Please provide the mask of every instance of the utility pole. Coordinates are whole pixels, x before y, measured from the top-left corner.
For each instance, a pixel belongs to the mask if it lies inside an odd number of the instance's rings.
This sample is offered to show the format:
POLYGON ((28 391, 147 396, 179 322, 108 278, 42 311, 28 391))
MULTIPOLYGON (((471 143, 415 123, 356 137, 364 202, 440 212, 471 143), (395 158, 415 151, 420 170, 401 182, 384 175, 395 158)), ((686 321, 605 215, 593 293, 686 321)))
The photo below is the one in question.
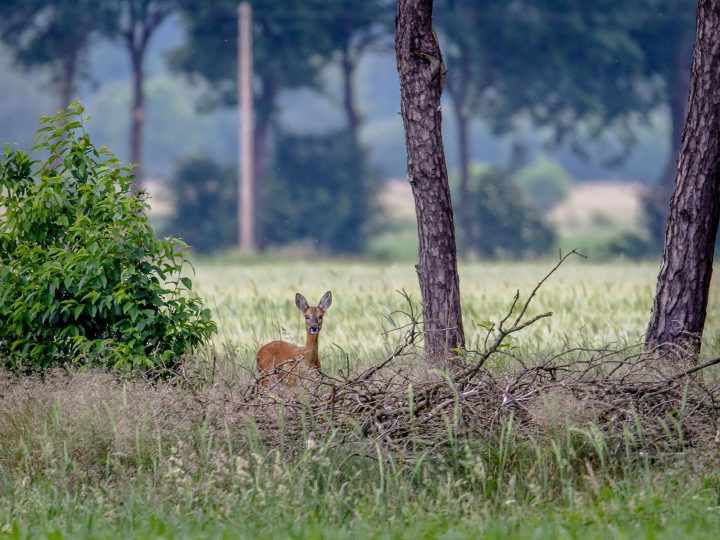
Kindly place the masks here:
POLYGON ((252 13, 250 4, 246 2, 241 2, 238 8, 238 65, 237 74, 239 129, 238 138, 239 142, 238 153, 239 187, 238 208, 239 246, 241 252, 246 253, 256 252, 255 231, 254 170, 253 156, 254 152, 253 127, 252 62, 252 13))

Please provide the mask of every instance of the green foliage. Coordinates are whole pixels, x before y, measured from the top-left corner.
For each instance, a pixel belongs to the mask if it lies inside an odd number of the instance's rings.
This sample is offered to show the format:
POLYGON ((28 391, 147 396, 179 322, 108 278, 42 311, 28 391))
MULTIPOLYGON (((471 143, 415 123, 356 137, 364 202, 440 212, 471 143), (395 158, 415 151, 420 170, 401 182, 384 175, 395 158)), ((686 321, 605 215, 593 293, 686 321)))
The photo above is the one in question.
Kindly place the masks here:
POLYGON ((13 420, 0 423, 2 476, 0 495, 0 538, 239 538, 338 538, 342 539, 423 538, 555 539, 560 538, 716 538, 720 520, 717 510, 719 483, 716 455, 702 452, 626 454, 623 443, 632 442, 630 433, 620 442, 606 437, 593 426, 578 427, 562 424, 537 436, 526 436, 513 421, 499 418, 501 437, 484 433, 452 438, 432 450, 418 444, 404 455, 369 441, 347 442, 335 433, 311 433, 314 410, 300 409, 309 424, 298 435, 281 423, 269 449, 257 438, 258 426, 240 415, 221 414, 221 422, 209 422, 187 390, 175 386, 162 393, 140 383, 121 385, 94 372, 61 377, 44 384, 31 379, 22 387, 0 380, 7 399, 0 402, 0 417, 13 420), (193 414, 169 415, 167 411, 186 411, 189 407, 193 414))
POLYGON ((268 182, 263 195, 263 211, 260 216, 264 242, 273 245, 280 245, 302 240, 314 241, 322 249, 346 253, 360 252, 365 242, 364 225, 368 217, 370 206, 369 190, 365 180, 365 157, 349 131, 341 131, 323 135, 295 136, 281 136, 277 142, 275 177, 268 182))
MULTIPOLYGON (((600 0, 593 2, 578 0, 539 0, 528 3, 519 10, 517 4, 500 0, 487 0, 480 9, 475 0, 445 0, 437 4, 439 32, 447 38, 447 87, 456 107, 464 109, 468 114, 481 116, 495 132, 505 132, 513 129, 518 120, 530 120, 537 126, 542 126, 554 142, 566 141, 576 152, 585 153, 590 142, 610 132, 622 142, 618 159, 626 156, 636 136, 637 118, 644 119, 663 102, 655 71, 650 69, 644 45, 636 36, 638 29, 649 25, 654 29, 663 21, 691 11, 678 8, 669 0, 600 0)), ((664 64, 669 71, 675 64, 666 60, 674 55, 662 54, 664 64)), ((672 42, 678 33, 661 35, 663 40, 672 42)))
POLYGON ((366 257, 372 260, 391 262, 403 261, 408 262, 413 262, 417 260, 418 256, 418 244, 417 227, 414 222, 407 221, 382 224, 382 228, 378 230, 370 236, 365 254, 366 257))
POLYGON ((617 235, 608 242, 608 254, 611 258, 620 256, 633 259, 650 258, 657 258, 661 253, 661 248, 648 235, 641 235, 631 231, 617 235))
POLYGON ((112 16, 111 3, 92 0, 3 0, 0 4, 0 39, 8 48, 12 54, 16 64, 27 69, 47 67, 54 81, 66 97, 72 93, 78 76, 87 77, 86 62, 87 50, 93 37, 101 32, 112 32, 118 20, 112 16))
POLYGON ((192 289, 191 279, 179 276, 186 261, 184 243, 173 239, 157 240, 146 216, 147 204, 132 192, 131 168, 122 166, 108 150, 95 148, 83 126, 83 107, 74 103, 67 111, 42 120, 34 150, 47 158, 36 162, 24 151, 7 148, 0 163, 0 205, 4 210, 0 224, 0 355, 9 367, 27 371, 62 364, 100 364, 122 369, 146 369, 161 364, 171 364, 178 356, 204 341, 216 330, 209 313, 192 289))
POLYGON ((547 212, 556 204, 566 198, 573 182, 570 177, 560 164, 546 157, 541 157, 533 163, 517 171, 513 176, 513 181, 526 197, 529 202, 541 213, 547 212))
POLYGON ((171 179, 171 187, 176 195, 175 215, 168 223, 166 227, 169 232, 182 238, 197 253, 206 253, 225 248, 237 242, 237 191, 236 176, 232 167, 223 167, 207 157, 197 157, 188 159, 181 163, 171 179))
MULTIPOLYGON (((256 86, 255 117, 259 124, 266 125, 275 112, 277 95, 284 89, 318 85, 318 76, 323 64, 317 60, 318 47, 325 47, 326 39, 317 39, 328 26, 325 17, 318 17, 317 2, 305 0, 257 0, 252 2, 256 23, 253 29, 255 39, 253 49, 255 77, 262 83, 256 86)), ((209 82, 204 105, 211 106, 235 103, 237 95, 235 69, 237 60, 236 50, 227 44, 235 42, 237 35, 237 2, 233 0, 205 0, 191 2, 185 1, 179 2, 185 26, 186 41, 167 57, 172 68, 190 75, 202 77, 209 82)))
POLYGON ((508 174, 500 170, 488 167, 474 170, 471 174, 468 190, 468 204, 471 214, 468 227, 460 230, 459 234, 464 236, 464 241, 459 244, 469 246, 480 256, 496 258, 509 257, 515 258, 548 253, 555 241, 555 234, 534 208, 525 201, 523 195, 513 183, 508 174))

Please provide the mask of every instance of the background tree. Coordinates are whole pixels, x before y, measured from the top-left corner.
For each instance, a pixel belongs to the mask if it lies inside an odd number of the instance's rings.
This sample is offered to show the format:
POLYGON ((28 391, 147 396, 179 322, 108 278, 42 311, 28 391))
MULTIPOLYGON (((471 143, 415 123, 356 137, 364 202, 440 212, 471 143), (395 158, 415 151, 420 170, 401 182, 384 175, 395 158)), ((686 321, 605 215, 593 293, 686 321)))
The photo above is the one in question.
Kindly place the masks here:
POLYGON ((661 244, 666 223, 669 204, 675 181, 682 134, 687 110, 694 36, 695 11, 696 3, 682 0, 635 0, 632 4, 637 5, 640 12, 638 16, 641 22, 632 29, 632 36, 642 50, 644 59, 645 78, 653 84, 667 108, 670 127, 667 134, 669 151, 664 169, 657 181, 655 189, 651 190, 645 200, 645 208, 651 237, 656 246, 661 244))
POLYGON ((572 179, 565 169, 556 162, 544 156, 542 156, 533 162, 513 172, 512 179, 515 186, 520 190, 527 200, 541 215, 546 214, 569 195, 573 183, 572 179))
MULTIPOLYGON (((556 238, 553 230, 544 221, 539 211, 530 204, 525 193, 519 189, 507 171, 491 167, 474 167, 471 172, 465 196, 469 207, 473 209, 473 214, 466 228, 462 228, 458 233, 464 247, 485 258, 515 259, 548 254, 553 249, 556 238)), ((453 191, 453 201, 458 199, 457 192, 453 191)))
POLYGON ((401 91, 401 113, 404 125, 407 151, 408 179, 412 187, 417 215, 419 244, 419 263, 417 267, 423 303, 424 338, 426 352, 431 359, 447 359, 453 348, 464 348, 464 332, 462 320, 453 215, 441 130, 442 120, 440 102, 445 71, 439 44, 432 27, 432 0, 399 0, 397 6, 396 29, 396 52, 401 91))
MULTIPOLYGON (((278 98, 283 90, 305 86, 319 88, 319 74, 323 64, 320 60, 318 46, 319 25, 326 22, 317 18, 317 0, 260 0, 253 2, 253 46, 255 85, 254 108, 255 174, 258 198, 262 197, 263 183, 267 176, 271 131, 278 108, 278 98)), ((236 0, 206 1, 198 2, 184 1, 182 11, 187 41, 169 56, 171 67, 192 77, 200 77, 209 83, 203 105, 208 108, 235 105, 237 97, 237 52, 236 45, 237 35, 236 0)))
POLYGON ((357 141, 362 118, 358 108, 355 89, 354 77, 359 62, 366 49, 387 35, 386 26, 381 24, 392 12, 388 9, 383 8, 377 0, 336 0, 327 4, 326 12, 330 18, 321 35, 328 42, 325 46, 332 56, 336 56, 341 74, 342 105, 346 120, 346 126, 357 141))
POLYGON ((270 245, 281 245, 301 241, 311 242, 324 251, 340 253, 359 253, 365 245, 366 235, 365 225, 370 211, 370 196, 367 183, 361 180, 367 176, 364 156, 360 153, 353 133, 346 129, 319 135, 279 135, 275 149, 276 165, 268 178, 260 218, 262 228, 266 231, 266 242, 270 245))
MULTIPOLYGON (((448 68, 445 78, 447 92, 453 104, 452 110, 455 124, 458 156, 457 215, 461 231, 469 231, 473 227, 475 210, 470 203, 470 158, 472 142, 470 136, 470 123, 473 118, 483 114, 494 99, 495 86, 499 76, 503 71, 502 63, 513 53, 512 42, 508 34, 512 26, 503 23, 506 3, 491 0, 480 7, 470 0, 452 0, 443 3, 444 9, 439 10, 437 21, 443 37, 446 41, 446 59, 448 68)), ((460 240, 466 253, 472 251, 475 245, 472 233, 460 235, 460 240)))
POLYGON ((106 3, 92 0, 4 0, 0 4, 0 38, 12 54, 17 64, 28 69, 47 67, 60 95, 60 108, 67 108, 74 96, 78 79, 86 73, 86 54, 90 43, 95 35, 102 31, 111 31, 115 23, 109 12, 106 3))
POLYGON ((692 350, 699 350, 705 320, 713 258, 713 253, 720 215, 720 0, 700 0, 697 13, 697 34, 692 64, 690 96, 687 118, 683 133, 676 179, 665 236, 663 255, 653 308, 646 338, 647 347, 653 347, 668 344, 689 345, 692 350))
POLYGON ((137 189, 141 184, 143 179, 143 131, 145 116, 145 91, 144 84, 145 78, 144 63, 149 43, 153 34, 175 7, 172 0, 114 0, 115 15, 119 21, 119 33, 128 54, 131 66, 132 83, 131 123, 129 139, 130 162, 137 165, 135 171, 137 189))
POLYGON ((169 234, 180 237, 197 253, 207 253, 230 247, 237 244, 237 174, 234 166, 224 166, 206 157, 195 157, 182 161, 170 179, 170 186, 175 194, 174 216, 169 219, 165 227, 169 234))
MULTIPOLYGON (((256 202, 263 205, 259 225, 261 245, 274 244, 284 239, 305 237, 301 224, 308 217, 299 209, 311 206, 316 195, 309 186, 336 185, 336 197, 341 199, 348 193, 357 201, 345 218, 329 207, 325 213, 326 227, 314 229, 321 235, 313 239, 339 247, 344 251, 356 251, 362 243, 362 228, 353 226, 356 232, 349 233, 348 224, 365 218, 369 205, 366 157, 360 146, 358 132, 361 120, 355 98, 353 77, 361 52, 375 39, 372 2, 347 1, 331 4, 326 0, 262 0, 253 2, 253 13, 255 96, 255 154, 256 202), (322 72, 327 63, 338 59, 341 69, 342 106, 347 119, 347 133, 333 133, 339 139, 332 145, 328 138, 308 136, 302 144, 299 138, 282 135, 277 128, 278 101, 283 91, 304 87, 322 91, 322 72), (274 231, 278 221, 268 219, 279 206, 287 210, 282 218, 300 226, 274 231), (303 170, 294 169, 298 159, 305 162, 294 150, 303 145, 320 163, 307 163, 303 170), (336 238, 345 238, 348 242, 333 240, 322 230, 334 230, 336 238), (323 171, 323 177, 310 178, 306 171, 323 171), (289 193, 296 194, 295 204, 284 204, 289 193), (275 162, 272 173, 268 173, 271 160, 275 162), (271 140, 276 140, 278 148, 273 151, 271 140), (286 158, 291 159, 287 164, 278 161, 286 158), (338 155, 343 156, 346 162, 339 160, 338 155), (345 182, 341 187, 336 180, 345 182)), ((207 108, 236 104, 236 2, 232 1, 187 2, 183 11, 188 40, 169 57, 175 69, 193 76, 200 76, 210 84, 203 103, 207 108)), ((343 202, 335 208, 346 208, 343 202)))
MULTIPOLYGON (((447 89, 452 102, 456 128, 460 171, 458 213, 461 228, 471 227, 473 218, 472 210, 467 204, 471 140, 469 129, 472 118, 483 118, 495 134, 512 132, 519 121, 531 121, 535 126, 544 128, 549 142, 570 144, 577 153, 584 153, 589 143, 610 132, 626 143, 632 142, 634 133, 630 118, 649 114, 658 105, 658 96, 649 90, 643 76, 642 53, 629 34, 635 23, 624 6, 624 0, 603 0, 597 3, 578 0, 542 0, 530 3, 518 3, 490 0, 480 6, 472 0, 445 0, 439 10, 438 25, 447 44, 447 89)), ((628 143, 616 157, 623 157, 630 147, 628 143)))

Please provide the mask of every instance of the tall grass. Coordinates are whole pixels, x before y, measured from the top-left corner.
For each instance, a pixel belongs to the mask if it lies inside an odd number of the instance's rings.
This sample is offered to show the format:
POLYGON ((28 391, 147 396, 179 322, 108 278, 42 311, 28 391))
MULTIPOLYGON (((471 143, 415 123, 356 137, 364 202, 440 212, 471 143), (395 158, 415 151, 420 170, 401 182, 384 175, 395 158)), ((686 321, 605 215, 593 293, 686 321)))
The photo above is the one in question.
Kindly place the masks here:
POLYGON ((430 453, 419 448, 409 458, 369 443, 347 446, 332 432, 320 436, 308 430, 303 446, 268 448, 245 418, 234 418, 219 426, 207 421, 181 389, 117 381, 105 374, 89 373, 13 382, 5 375, 0 456, 0 535, 11 538, 116 537, 212 537, 230 533, 231 537, 344 537, 348 538, 441 536, 460 537, 522 537, 527 534, 550 538, 577 533, 633 537, 633 531, 652 531, 658 536, 716 530, 720 523, 717 507, 717 474, 704 472, 701 461, 680 456, 664 464, 653 464, 641 455, 624 455, 591 426, 582 429, 558 422, 551 430, 530 438, 520 437, 512 417, 505 422, 497 440, 468 440, 451 435, 445 451, 430 453), (683 512, 677 508, 676 499, 684 500, 683 512))
MULTIPOLYGON (((409 452, 397 452, 368 441, 345 443, 338 431, 317 429, 309 409, 300 435, 286 433, 280 412, 278 435, 269 442, 258 427, 233 404, 232 389, 212 403, 198 398, 188 386, 123 380, 104 372, 54 373, 21 379, 0 372, 0 538, 530 538, 715 538, 720 530, 720 480, 715 453, 686 450, 681 425, 668 423, 657 428, 677 443, 675 452, 662 456, 641 451, 642 428, 611 440, 590 421, 572 422, 573 416, 546 406, 535 431, 520 430, 514 417, 503 420, 495 435, 471 438, 459 436, 450 410, 443 446, 432 451, 419 440, 409 452)), ((321 336, 321 359, 331 367, 373 362, 395 343, 394 333, 382 333, 402 323, 403 298, 394 290, 416 291, 415 275, 407 267, 318 262, 248 266, 199 265, 200 291, 218 313, 222 329, 214 346, 190 359, 190 374, 208 382, 213 357, 227 370, 250 365, 258 343, 283 335, 302 340, 302 322, 292 302, 295 290, 317 299, 330 288, 335 298, 321 336)), ((578 264, 563 269, 543 290, 534 309, 556 311, 553 320, 522 335, 515 353, 529 358, 581 342, 597 345, 634 342, 642 334, 651 298, 654 269, 651 265, 616 267, 578 264)), ((478 323, 503 315, 516 288, 529 291, 546 269, 543 263, 519 266, 495 264, 461 268, 466 323, 472 340, 483 335, 478 323)), ((707 345, 712 349, 718 326, 711 318, 707 345)))
MULTIPOLYGON (((321 359, 327 367, 344 365, 346 361, 363 364, 376 361, 396 344, 397 335, 385 332, 406 321, 397 313, 406 309, 405 299, 397 291, 406 290, 419 305, 420 295, 414 268, 409 264, 383 265, 357 262, 310 261, 279 264, 232 265, 202 264, 197 267, 199 289, 215 313, 221 327, 215 346, 232 354, 233 362, 251 367, 255 351, 262 343, 281 338, 304 342, 304 323, 294 304, 294 295, 298 290, 315 303, 327 289, 333 290, 334 302, 328 313, 321 338, 321 359)), ((525 330, 517 344, 519 353, 530 357, 554 352, 566 345, 596 347, 610 345, 618 348, 639 343, 646 329, 652 302, 658 266, 650 263, 595 264, 580 260, 567 262, 543 287, 531 308, 536 313, 552 311, 554 316, 525 330)), ((469 348, 478 348, 486 335, 482 323, 498 320, 506 313, 516 289, 527 295, 554 262, 516 263, 481 263, 460 265, 460 274, 463 314, 469 348)), ((708 355, 720 352, 720 304, 710 302, 703 347, 708 355)), ((710 298, 720 298, 720 285, 714 284, 710 298)))

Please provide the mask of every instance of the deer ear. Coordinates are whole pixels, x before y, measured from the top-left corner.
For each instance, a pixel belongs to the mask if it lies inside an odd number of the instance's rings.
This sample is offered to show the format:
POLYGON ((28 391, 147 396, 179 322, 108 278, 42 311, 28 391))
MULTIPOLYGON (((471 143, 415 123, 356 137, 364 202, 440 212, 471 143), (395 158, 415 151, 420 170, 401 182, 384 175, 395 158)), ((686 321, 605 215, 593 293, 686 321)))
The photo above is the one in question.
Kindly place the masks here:
POLYGON ((297 307, 300 311, 305 312, 308 308, 309 307, 307 302, 305 298, 300 293, 296 293, 295 302, 295 303, 297 307))
POLYGON ((318 307, 325 311, 329 308, 332 302, 332 296, 331 291, 329 291, 324 294, 319 303, 318 307))

